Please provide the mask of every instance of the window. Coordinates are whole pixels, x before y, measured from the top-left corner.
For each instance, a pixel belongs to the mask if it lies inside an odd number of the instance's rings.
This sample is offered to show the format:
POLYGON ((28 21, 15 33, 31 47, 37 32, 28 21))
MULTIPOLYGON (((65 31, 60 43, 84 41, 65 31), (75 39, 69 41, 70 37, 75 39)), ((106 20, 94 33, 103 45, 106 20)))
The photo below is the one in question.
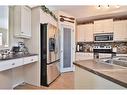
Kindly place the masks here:
POLYGON ((0 33, 0 46, 2 46, 2 33, 0 33))

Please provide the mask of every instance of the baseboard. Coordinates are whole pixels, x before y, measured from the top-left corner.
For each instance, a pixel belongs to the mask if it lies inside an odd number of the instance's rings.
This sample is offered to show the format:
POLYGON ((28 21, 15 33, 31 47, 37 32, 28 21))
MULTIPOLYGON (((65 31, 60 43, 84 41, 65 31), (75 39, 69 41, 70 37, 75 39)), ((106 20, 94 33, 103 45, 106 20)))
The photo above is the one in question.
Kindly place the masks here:
POLYGON ((60 72, 62 73, 66 72, 70 72, 74 71, 73 67, 72 69, 61 70, 60 72))
POLYGON ((41 87, 40 82, 34 83, 36 82, 29 81, 25 81, 25 83, 30 84, 36 86, 41 87))
POLYGON ((23 81, 20 82, 12 86, 12 90, 13 89, 19 85, 23 84, 25 82, 23 81))

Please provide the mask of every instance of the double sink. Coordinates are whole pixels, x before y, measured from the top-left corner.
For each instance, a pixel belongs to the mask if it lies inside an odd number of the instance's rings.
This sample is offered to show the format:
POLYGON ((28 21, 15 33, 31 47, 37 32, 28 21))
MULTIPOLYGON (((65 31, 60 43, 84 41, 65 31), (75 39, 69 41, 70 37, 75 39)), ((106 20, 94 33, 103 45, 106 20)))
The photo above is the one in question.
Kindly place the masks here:
POLYGON ((118 56, 111 58, 107 58, 99 59, 99 61, 97 62, 107 64, 121 66, 119 67, 123 66, 121 67, 127 67, 127 56, 118 56))

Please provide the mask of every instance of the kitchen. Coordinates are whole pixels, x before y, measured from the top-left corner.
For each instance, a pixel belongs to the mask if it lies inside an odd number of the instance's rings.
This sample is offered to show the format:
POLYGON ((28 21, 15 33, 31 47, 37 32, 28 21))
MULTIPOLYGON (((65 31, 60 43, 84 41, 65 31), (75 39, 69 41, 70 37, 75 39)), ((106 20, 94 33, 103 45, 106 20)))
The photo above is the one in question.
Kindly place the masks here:
MULTIPOLYGON (((96 16, 91 19, 88 19, 87 17, 86 21, 82 22, 81 20, 79 23, 79 25, 77 25, 77 35, 76 60, 77 61, 73 63, 78 66, 77 68, 76 66, 77 71, 84 73, 85 74, 77 78, 78 81, 79 79, 82 83, 80 85, 77 83, 78 86, 82 88, 84 87, 87 89, 122 89, 122 88, 115 84, 116 83, 125 87, 126 84, 125 84, 120 81, 126 81, 122 78, 127 76, 119 76, 122 75, 124 71, 126 66, 125 67, 126 52, 127 54, 126 48, 127 50, 126 43, 126 16, 125 16, 121 13, 122 14, 115 13, 115 14, 108 12, 110 13, 106 15, 96 16), (82 67, 84 70, 79 71, 79 67, 82 67), (114 82, 114 83, 112 85, 111 81, 114 82), (106 79, 110 80, 110 81, 104 80, 106 79), (92 60, 90 59, 94 59, 94 61, 92 60), (83 85, 83 83, 85 84, 87 85, 83 85), (120 73, 119 75, 117 74, 120 73), (124 63, 124 67, 123 65, 124 63), (86 82, 85 80, 86 78, 86 82)), ((101 6, 97 6, 101 9, 97 9, 103 12, 104 11, 103 7, 101 6)), ((108 7, 110 7, 108 9, 113 7, 114 6, 107 6, 108 7)), ((78 76, 78 74, 80 73, 76 72, 78 76)), ((105 10, 107 10, 106 6, 105 10)))
POLYGON ((0 85, 0 89, 63 89, 127 89, 127 71, 126 67, 127 59, 127 16, 126 11, 127 6, 119 6, 111 5, 103 6, 99 5, 87 6, 68 6, 31 6, 0 6, 1 19, 0 28, 0 85), (85 11, 84 15, 81 14, 85 11), (72 11, 73 8, 76 11, 72 11))

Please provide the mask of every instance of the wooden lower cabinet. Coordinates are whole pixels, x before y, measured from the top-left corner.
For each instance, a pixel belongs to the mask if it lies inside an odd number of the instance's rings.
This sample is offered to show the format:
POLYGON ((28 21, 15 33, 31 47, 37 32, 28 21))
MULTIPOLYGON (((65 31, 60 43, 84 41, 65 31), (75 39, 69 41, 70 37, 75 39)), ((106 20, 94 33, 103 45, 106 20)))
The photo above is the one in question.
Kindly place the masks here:
POLYGON ((75 89, 127 89, 115 83, 101 77, 92 73, 81 68, 76 66, 75 69, 75 89))
POLYGON ((99 53, 99 58, 111 58, 112 56, 112 54, 106 53, 99 53))
POLYGON ((86 60, 93 59, 93 53, 88 53, 80 52, 76 52, 75 60, 77 61, 82 60, 86 60))
POLYGON ((36 55, 34 56, 32 56, 19 58, 7 60, 2 60, 0 63, 0 89, 12 89, 16 87, 18 85, 24 82, 26 82, 31 83, 31 84, 36 82, 38 77, 34 77, 34 75, 38 75, 34 72, 37 71, 36 67, 35 65, 39 62, 37 62, 38 60, 38 56, 36 55), (36 64, 32 64, 32 63, 36 63, 36 64), (27 65, 28 64, 30 65, 27 65))

